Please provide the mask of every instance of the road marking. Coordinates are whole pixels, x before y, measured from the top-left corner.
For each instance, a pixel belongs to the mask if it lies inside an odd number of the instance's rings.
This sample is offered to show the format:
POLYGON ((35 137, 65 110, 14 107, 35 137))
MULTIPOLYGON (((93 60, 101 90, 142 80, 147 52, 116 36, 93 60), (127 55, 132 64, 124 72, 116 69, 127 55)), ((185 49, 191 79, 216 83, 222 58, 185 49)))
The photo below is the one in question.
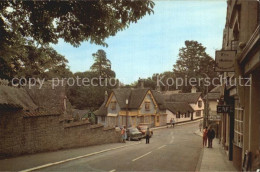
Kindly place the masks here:
POLYGON ((137 158, 132 160, 133 162, 147 155, 151 153, 153 151, 149 152, 137 158))
POLYGON ((173 143, 174 137, 173 135, 170 142, 171 145, 173 143))
POLYGON ((112 170, 108 172, 115 172, 117 170, 115 169, 112 170))
POLYGON ((88 157, 94 155, 106 152, 113 150, 122 148, 134 145, 140 144, 140 142, 138 143, 133 144, 129 145, 126 145, 113 148, 107 149, 100 151, 92 153, 91 153, 84 155, 72 158, 66 159, 61 161, 53 162, 55 163, 50 163, 35 167, 27 169, 20 171, 21 172, 29 172, 37 170, 44 168, 45 168, 56 165, 71 161, 76 160, 82 158, 88 157))
POLYGON ((159 149, 160 149, 166 146, 167 145, 164 145, 158 148, 159 149))

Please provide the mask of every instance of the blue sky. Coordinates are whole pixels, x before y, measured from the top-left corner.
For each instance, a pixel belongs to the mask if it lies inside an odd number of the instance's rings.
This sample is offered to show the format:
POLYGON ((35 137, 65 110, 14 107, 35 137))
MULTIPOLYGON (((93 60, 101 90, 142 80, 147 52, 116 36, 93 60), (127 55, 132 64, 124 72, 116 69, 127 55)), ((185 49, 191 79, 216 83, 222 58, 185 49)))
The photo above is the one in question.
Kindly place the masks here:
POLYGON ((112 62, 112 68, 116 73, 116 77, 126 85, 138 80, 139 77, 144 78, 150 77, 155 73, 161 73, 165 71, 171 71, 178 56, 179 49, 184 46, 185 40, 195 40, 201 43, 207 48, 206 51, 210 56, 214 58, 215 50, 221 49, 222 43, 222 37, 226 13, 226 0, 182 1, 159 1, 155 1, 154 14, 145 16, 136 23, 131 24, 128 28, 123 31, 119 32, 114 36, 107 39, 108 47, 99 46, 86 42, 82 43, 80 47, 76 48, 66 43, 61 39, 58 44, 52 46, 68 59, 70 68, 72 72, 82 72, 88 70, 93 63, 92 53, 94 53, 99 49, 104 49, 107 54, 107 58, 112 62))

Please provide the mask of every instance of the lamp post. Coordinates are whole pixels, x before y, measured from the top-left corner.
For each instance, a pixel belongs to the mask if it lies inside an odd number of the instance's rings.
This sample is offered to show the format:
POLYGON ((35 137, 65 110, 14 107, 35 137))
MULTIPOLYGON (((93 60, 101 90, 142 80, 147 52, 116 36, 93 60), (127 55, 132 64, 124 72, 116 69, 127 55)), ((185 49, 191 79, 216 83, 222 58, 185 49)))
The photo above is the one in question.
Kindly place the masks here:
POLYGON ((126 128, 128 128, 128 99, 126 99, 126 128))
MULTIPOLYGON (((207 117, 204 117, 204 122, 203 123, 204 127, 207 126, 208 126, 208 84, 206 87, 206 103, 205 116, 207 117)), ((205 73, 201 73, 203 74, 207 77, 205 78, 209 78, 207 74, 205 73)))

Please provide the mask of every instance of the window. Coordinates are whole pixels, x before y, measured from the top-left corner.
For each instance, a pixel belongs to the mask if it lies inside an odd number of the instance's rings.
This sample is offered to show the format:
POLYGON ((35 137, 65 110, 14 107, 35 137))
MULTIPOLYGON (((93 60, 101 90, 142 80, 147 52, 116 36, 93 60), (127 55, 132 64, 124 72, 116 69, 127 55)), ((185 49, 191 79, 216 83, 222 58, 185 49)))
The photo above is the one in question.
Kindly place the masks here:
POLYGON ((103 115, 101 118, 102 123, 103 122, 105 122, 105 117, 103 115))
POLYGON ((150 110, 150 101, 146 101, 145 104, 145 110, 148 111, 150 110))
POLYGON ((116 108, 116 101, 111 101, 110 106, 112 110, 115 110, 116 108))
POLYGON ((177 111, 176 118, 180 118, 180 113, 178 112, 177 111))
POLYGON ((200 117, 201 115, 201 111, 199 110, 197 111, 196 112, 196 117, 200 117))
POLYGON ((202 101, 200 101, 202 100, 198 101, 198 107, 201 108, 202 106, 202 101))
POLYGON ((234 131, 235 129, 234 136, 234 144, 242 148, 243 144, 243 112, 244 112, 242 108, 236 108, 235 113, 235 127, 234 131))

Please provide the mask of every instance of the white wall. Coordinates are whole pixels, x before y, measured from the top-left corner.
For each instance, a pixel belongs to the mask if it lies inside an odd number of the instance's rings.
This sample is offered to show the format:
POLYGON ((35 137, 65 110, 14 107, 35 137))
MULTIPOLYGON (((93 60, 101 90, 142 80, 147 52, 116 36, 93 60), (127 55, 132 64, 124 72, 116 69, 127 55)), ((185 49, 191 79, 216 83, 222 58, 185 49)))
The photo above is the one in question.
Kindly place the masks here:
POLYGON ((195 112, 193 114, 193 119, 195 119, 203 117, 204 106, 204 102, 202 98, 200 96, 198 100, 194 105, 194 103, 189 105, 193 108, 195 112), (196 115, 196 111, 197 111, 200 110, 201 112, 201 116, 197 117, 196 115), (198 106, 198 102, 201 101, 202 101, 202 106, 200 107, 198 106))

